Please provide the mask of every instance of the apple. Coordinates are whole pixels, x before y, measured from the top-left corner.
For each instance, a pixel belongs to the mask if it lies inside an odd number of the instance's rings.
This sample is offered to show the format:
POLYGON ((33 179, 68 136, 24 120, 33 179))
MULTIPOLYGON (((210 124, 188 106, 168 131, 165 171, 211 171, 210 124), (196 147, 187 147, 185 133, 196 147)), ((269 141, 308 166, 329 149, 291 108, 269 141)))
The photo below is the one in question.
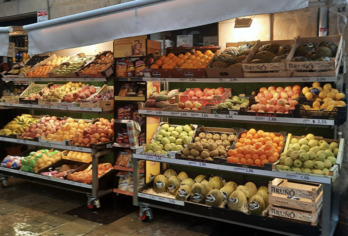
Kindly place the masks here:
POLYGON ((284 106, 281 106, 277 105, 276 107, 276 111, 280 113, 284 113, 285 109, 284 106))
POLYGON ((279 93, 285 90, 284 89, 284 88, 280 86, 279 85, 276 89, 277 92, 279 93))
POLYGON ((198 102, 194 102, 193 107, 199 109, 197 110, 201 110, 202 106, 203 105, 198 102))
POLYGON ((259 104, 259 110, 264 110, 262 111, 267 112, 267 106, 264 104, 259 104))
POLYGON ((271 113, 275 112, 276 111, 276 107, 273 105, 269 105, 268 103, 267 107, 267 111, 271 113))
POLYGON ((284 99, 279 99, 277 103, 277 105, 281 106, 285 106, 286 102, 286 100, 284 99))
POLYGON ((273 94, 269 92, 267 93, 265 93, 265 97, 268 101, 269 100, 273 98, 273 94))
POLYGON ((259 109, 259 105, 258 104, 254 104, 251 106, 251 110, 254 110, 252 111, 257 112, 259 109))
POLYGON ((280 95, 280 97, 284 99, 288 99, 288 94, 285 92, 281 92, 280 95))
POLYGON ((293 87, 293 91, 297 90, 301 90, 301 87, 298 85, 294 85, 293 87))
POLYGON ((263 97, 263 99, 262 97, 259 101, 260 104, 265 104, 263 105, 267 104, 267 99, 263 97))
POLYGON ((179 102, 178 104, 178 108, 183 109, 185 108, 185 104, 183 102, 179 102))
POLYGON ((268 89, 268 91, 275 90, 277 89, 273 86, 269 86, 268 89))
POLYGON ((193 106, 191 101, 186 101, 184 105, 185 105, 185 108, 190 108, 191 110, 192 106, 193 106))
POLYGON ((200 98, 204 96, 204 93, 201 91, 197 91, 196 94, 197 97, 200 98))
POLYGON ((273 98, 278 99, 280 98, 280 94, 277 92, 273 94, 273 98))
POLYGON ((215 89, 215 93, 214 91, 215 95, 222 95, 222 93, 219 89, 215 89))

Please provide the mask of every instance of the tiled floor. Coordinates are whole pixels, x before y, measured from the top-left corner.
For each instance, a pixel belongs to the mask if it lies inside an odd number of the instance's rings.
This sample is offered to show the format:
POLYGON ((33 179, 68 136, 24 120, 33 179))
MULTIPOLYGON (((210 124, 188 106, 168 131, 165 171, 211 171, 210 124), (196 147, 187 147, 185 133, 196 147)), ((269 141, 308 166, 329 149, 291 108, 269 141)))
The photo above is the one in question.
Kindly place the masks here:
MULTIPOLYGON (((131 213, 107 225, 100 224, 71 215, 66 213, 70 210, 79 207, 86 202, 86 196, 84 195, 65 191, 34 184, 14 179, 10 179, 8 188, 0 188, 0 236, 35 236, 40 235, 49 236, 53 235, 66 236, 86 235, 91 236, 130 236, 134 235, 141 236, 204 236, 208 235, 212 236, 227 235, 264 235, 275 235, 266 232, 262 232, 200 218, 164 211, 154 209, 155 217, 154 221, 146 223, 141 222, 137 217, 137 208, 132 207, 130 199, 124 199, 124 204, 128 204, 132 210, 131 213)), ((342 211, 341 214, 341 221, 337 229, 336 235, 348 235, 348 215, 342 211)), ((108 203, 102 202, 103 206, 113 207, 114 202, 107 197, 108 203)), ((342 198, 342 203, 348 206, 347 196, 342 198)))

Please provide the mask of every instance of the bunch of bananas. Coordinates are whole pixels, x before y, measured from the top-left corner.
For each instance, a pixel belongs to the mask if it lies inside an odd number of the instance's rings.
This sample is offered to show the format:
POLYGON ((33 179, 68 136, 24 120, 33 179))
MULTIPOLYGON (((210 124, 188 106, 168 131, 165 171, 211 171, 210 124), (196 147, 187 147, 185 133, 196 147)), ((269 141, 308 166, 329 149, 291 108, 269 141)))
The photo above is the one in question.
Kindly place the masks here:
POLYGON ((20 116, 18 116, 15 118, 10 122, 2 129, 0 131, 0 135, 8 136, 13 135, 18 135, 24 131, 24 130, 32 124, 39 122, 39 119, 32 117, 32 115, 28 114, 23 114, 20 116))

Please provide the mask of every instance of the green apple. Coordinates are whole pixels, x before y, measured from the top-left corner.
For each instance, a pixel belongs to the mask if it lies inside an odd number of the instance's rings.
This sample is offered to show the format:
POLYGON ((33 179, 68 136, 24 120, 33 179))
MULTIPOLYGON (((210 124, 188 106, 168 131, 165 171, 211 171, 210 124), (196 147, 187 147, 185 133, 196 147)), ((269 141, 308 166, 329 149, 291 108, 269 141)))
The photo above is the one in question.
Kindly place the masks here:
POLYGON ((191 130, 190 132, 189 130, 189 136, 192 137, 193 137, 194 133, 195 132, 191 130))
POLYGON ((319 146, 317 146, 310 148, 309 152, 310 151, 311 151, 315 153, 316 155, 319 150, 320 152, 320 150, 319 146))
POLYGON ((161 154, 161 150, 158 150, 153 153, 157 154, 161 154))
POLYGON ((288 157, 284 156, 281 156, 279 159, 280 164, 282 164, 283 166, 285 159, 288 157))
POLYGON ((149 153, 154 153, 154 151, 152 150, 149 150, 145 152, 149 153))
POLYGON ((336 164, 337 160, 335 157, 331 156, 327 157, 327 160, 330 160, 332 164, 332 165, 336 164))
POLYGON ((295 159, 299 158, 300 153, 298 152, 300 151, 293 151, 290 157, 291 157, 292 160, 297 160, 295 159))
POLYGON ((330 149, 326 149, 324 152, 326 153, 326 157, 330 156, 334 156, 334 154, 330 149))
POLYGON ((145 149, 146 153, 147 152, 153 149, 153 145, 151 142, 150 144, 146 144, 145 149))
POLYGON ((188 132, 187 133, 191 131, 192 131, 192 129, 189 125, 185 125, 184 127, 184 131, 188 132))
POLYGON ((320 149, 323 150, 329 149, 330 148, 329 144, 325 142, 326 143, 321 143, 320 145, 320 149))
POLYGON ((283 170, 286 171, 291 171, 291 167, 289 166, 283 166, 283 170))
POLYGON ((287 157, 286 159, 285 157, 284 164, 286 166, 291 167, 293 164, 293 159, 289 157, 287 157))
POLYGON ((167 144, 164 146, 164 150, 169 151, 171 148, 171 144, 167 144))
POLYGON ((176 131, 180 134, 182 131, 183 133, 183 126, 178 126, 175 128, 175 132, 176 131))
POLYGON ((333 150, 334 155, 337 156, 338 154, 338 150, 340 149, 336 148, 333 150))
POLYGON ((170 132, 166 132, 164 136, 168 138, 172 135, 171 134, 170 132))
POLYGON ((312 139, 314 140, 310 140, 308 143, 308 144, 311 148, 319 145, 319 144, 318 140, 312 139))
POLYGON ((293 152, 293 151, 294 150, 290 149, 286 151, 286 156, 290 157, 293 152))
POLYGON ((179 132, 177 131, 173 131, 171 132, 171 136, 172 136, 176 138, 180 137, 179 136, 179 132))
POLYGON ((278 165, 280 164, 276 165, 276 169, 279 170, 283 170, 283 165, 278 165))
POLYGON ((159 133, 156 137, 156 141, 161 141, 161 140, 164 136, 160 134, 159 133))
POLYGON ((326 159, 325 161, 324 159, 324 167, 328 169, 330 169, 332 166, 332 164, 330 160, 326 159))
POLYGON ((316 158, 316 154, 314 152, 310 151, 308 152, 309 158, 310 160, 314 160, 316 158))
POLYGON ((182 139, 187 136, 188 136, 188 133, 185 131, 184 131, 180 133, 179 138, 182 139))
POLYGON ((183 138, 183 140, 184 144, 188 144, 190 142, 191 138, 191 136, 187 136, 183 138))
POLYGON ((175 127, 169 127, 168 130, 168 132, 173 132, 175 129, 175 127))
POLYGON ((167 139, 169 139, 170 143, 175 143, 176 139, 175 137, 171 136, 167 139))
POLYGON ((292 144, 299 143, 299 140, 296 138, 292 138, 290 142, 292 144))
POLYGON ((177 150, 179 151, 185 148, 181 145, 176 145, 177 150))
POLYGON ((313 174, 322 175, 324 174, 322 170, 317 169, 313 169, 312 172, 313 174))
POLYGON ((293 166, 292 171, 298 173, 302 173, 302 169, 298 167, 294 167, 293 166))
POLYGON ((166 138, 162 138, 161 143, 164 145, 171 143, 169 140, 169 138, 165 137, 166 138))
POLYGON ((298 143, 296 143, 292 145, 292 150, 297 151, 301 150, 300 149, 300 144, 298 143))
POLYGON ((312 170, 308 168, 303 168, 302 171, 304 173, 312 173, 312 170))
POLYGON ((299 159, 304 162, 308 160, 309 160, 309 154, 305 153, 301 153, 299 159))
POLYGON ((324 153, 317 153, 316 158, 317 161, 324 161, 326 157, 324 153))
POLYGON ((303 164, 301 160, 297 159, 296 160, 295 159, 293 163, 294 167, 298 167, 298 168, 302 167, 303 164))
POLYGON ((324 169, 324 162, 320 161, 315 161, 314 164, 314 168, 320 170, 324 169))
POLYGON ((324 175, 329 175, 330 174, 330 170, 326 168, 325 167, 322 171, 324 175))
POLYGON ((312 160, 308 160, 304 162, 303 165, 304 168, 312 169, 314 165, 314 162, 312 160))
POLYGON ((330 145, 329 145, 331 150, 335 150, 333 149, 338 148, 338 143, 334 142, 331 142, 330 145))
POLYGON ((161 129, 165 130, 166 132, 169 128, 169 124, 165 123, 167 124, 163 124, 161 127, 161 129))
POLYGON ((299 144, 302 145, 308 145, 308 140, 306 138, 302 138, 299 140, 299 144))
POLYGON ((302 145, 300 149, 301 150, 305 150, 303 151, 308 152, 310 148, 308 145, 302 145))
POLYGON ((162 135, 164 137, 167 132, 166 130, 162 129, 159 131, 159 135, 162 135))
POLYGON ((176 139, 175 144, 178 145, 182 145, 183 144, 183 140, 179 138, 180 139, 176 139))
POLYGON ((174 143, 170 143, 171 147, 172 148, 176 146, 176 144, 174 143))
POLYGON ((306 139, 308 140, 312 140, 316 137, 312 134, 310 133, 306 135, 306 139))

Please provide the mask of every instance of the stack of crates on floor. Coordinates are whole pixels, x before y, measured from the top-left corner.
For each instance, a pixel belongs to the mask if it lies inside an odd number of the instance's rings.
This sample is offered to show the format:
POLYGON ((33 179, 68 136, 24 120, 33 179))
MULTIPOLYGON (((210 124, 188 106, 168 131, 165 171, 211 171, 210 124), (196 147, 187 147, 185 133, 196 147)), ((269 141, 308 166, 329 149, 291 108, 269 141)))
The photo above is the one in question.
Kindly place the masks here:
POLYGON ((272 217, 286 218, 286 219, 309 223, 312 225, 317 225, 322 206, 323 196, 323 189, 321 184, 306 184, 290 182, 286 179, 277 178, 269 182, 269 216, 272 217))

